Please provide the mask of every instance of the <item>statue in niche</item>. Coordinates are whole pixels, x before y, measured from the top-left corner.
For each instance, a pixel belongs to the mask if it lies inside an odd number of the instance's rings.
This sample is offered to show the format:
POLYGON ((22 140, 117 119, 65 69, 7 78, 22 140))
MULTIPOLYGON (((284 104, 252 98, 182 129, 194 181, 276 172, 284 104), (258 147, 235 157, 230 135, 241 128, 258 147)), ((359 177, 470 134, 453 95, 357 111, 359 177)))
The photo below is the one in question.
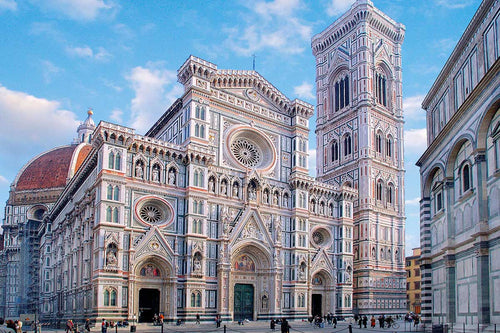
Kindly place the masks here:
POLYGON ((227 193, 227 185, 226 181, 222 181, 220 187, 220 191, 222 195, 226 195, 227 193))
POLYGON ((264 191, 263 194, 263 201, 264 203, 268 203, 268 191, 264 191))
POLYGON ((117 265, 116 249, 112 248, 108 248, 107 254, 106 257, 106 265, 110 265, 114 266, 117 265))
POLYGON ((231 215, 229 212, 229 211, 228 207, 224 206, 222 209, 221 213, 221 217, 223 230, 223 234, 226 235, 229 233, 229 228, 231 220, 231 215))
POLYGON ((248 189, 249 197, 250 200, 255 200, 256 196, 256 190, 254 186, 250 185, 249 185, 248 189))
POLYGON ((172 169, 174 168, 170 169, 168 177, 169 183, 171 185, 175 185, 176 181, 176 174, 174 169, 172 169))
POLYGON ((141 163, 137 163, 136 166, 135 170, 136 176, 136 178, 141 178, 142 180, 144 176, 143 167, 141 163))
POLYGON ((280 218, 276 216, 274 220, 275 221, 276 235, 276 241, 279 242, 281 241, 282 231, 281 222, 280 218))
POLYGON ((278 205, 279 199, 279 195, 276 191, 274 195, 274 205, 278 205))
POLYGON ((199 255, 196 255, 193 261, 193 272, 197 273, 201 273, 201 259, 199 255))
POLYGON ((232 192, 233 197, 238 198, 239 196, 239 191, 238 184, 235 183, 233 186, 233 191, 232 189, 233 194, 232 192))
POLYGON ((209 183, 209 192, 210 192, 214 193, 215 191, 215 182, 213 178, 210 178, 209 183))
POLYGON ((301 280, 305 280, 305 274, 306 266, 303 262, 300 266, 299 271, 299 279, 301 280))
POLYGON ((152 172, 152 181, 157 182, 159 181, 159 170, 158 166, 154 166, 152 172))
POLYGON ((263 295, 262 298, 262 309, 267 309, 268 307, 268 299, 267 295, 263 295))
POLYGON ((288 197, 286 194, 283 199, 283 204, 285 208, 288 208, 288 197))

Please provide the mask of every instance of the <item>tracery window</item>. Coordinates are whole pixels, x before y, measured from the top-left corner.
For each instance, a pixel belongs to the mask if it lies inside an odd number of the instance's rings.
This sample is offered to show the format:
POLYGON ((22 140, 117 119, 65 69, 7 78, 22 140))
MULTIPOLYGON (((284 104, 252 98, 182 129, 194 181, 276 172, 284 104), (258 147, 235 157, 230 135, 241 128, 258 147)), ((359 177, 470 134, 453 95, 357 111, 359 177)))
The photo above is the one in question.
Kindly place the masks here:
POLYGON ((115 157, 114 152, 110 152, 108 156, 108 168, 110 169, 114 169, 115 159, 115 157))
POLYGON ((113 210, 113 220, 112 222, 118 223, 119 217, 119 213, 118 208, 115 207, 113 210))
POLYGON ((349 79, 347 75, 346 76, 338 78, 334 85, 334 111, 338 111, 349 105, 350 100, 349 91, 349 79))
POLYGON ((112 222, 112 207, 108 206, 106 209, 106 222, 112 222))
POLYGON ((113 200, 118 201, 119 201, 119 199, 120 191, 119 186, 115 186, 113 192, 113 200))
POLYGON ((104 300, 103 305, 106 306, 116 306, 117 302, 117 293, 115 289, 111 288, 109 289, 105 289, 104 292, 104 300))
POLYGON ((194 172, 193 182, 194 186, 201 187, 203 187, 204 183, 204 174, 202 170, 196 169, 194 172))
POLYGON ((389 135, 386 140, 386 156, 388 157, 392 157, 393 153, 393 141, 392 136, 389 135))
POLYGON ((196 291, 191 294, 191 307, 201 307, 201 293, 198 291, 196 291))
POLYGON ((339 146, 337 140, 334 140, 332 143, 331 150, 332 162, 338 161, 339 157, 339 146))
POLYGON ((384 106, 387 106, 387 80, 385 74, 378 72, 377 71, 375 78, 375 90, 376 99, 377 103, 378 103, 384 106))
POLYGON ((206 120, 205 119, 206 108, 204 107, 200 107, 198 104, 195 109, 195 117, 202 120, 206 120))
POLYGON ((375 143, 376 147, 376 152, 378 153, 382 153, 382 134, 381 132, 377 132, 376 137, 375 143))
POLYGON ((112 200, 113 194, 113 187, 112 185, 108 185, 107 190, 107 198, 108 200, 112 200))
POLYGON ((349 133, 344 136, 344 156, 347 156, 351 154, 352 152, 352 141, 351 136, 349 133))
POLYGON ((202 221, 197 219, 194 219, 192 225, 192 231, 193 233, 202 234, 202 221))
POLYGON ((376 198, 377 200, 382 201, 382 198, 383 184, 381 180, 378 180, 376 186, 376 198))
POLYGON ((394 188, 393 184, 389 184, 387 188, 387 204, 392 206, 394 203, 394 188))

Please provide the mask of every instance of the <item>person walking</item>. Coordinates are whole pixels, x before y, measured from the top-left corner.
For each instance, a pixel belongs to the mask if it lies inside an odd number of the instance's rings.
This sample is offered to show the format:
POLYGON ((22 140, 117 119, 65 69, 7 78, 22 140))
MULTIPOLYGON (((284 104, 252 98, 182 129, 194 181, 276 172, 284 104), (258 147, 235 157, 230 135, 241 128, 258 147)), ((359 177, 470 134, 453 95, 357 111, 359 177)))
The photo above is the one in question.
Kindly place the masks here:
POLYGON ((374 316, 372 314, 371 321, 371 328, 375 328, 376 322, 376 320, 374 316))
POLYGON ((281 333, 289 333, 289 329, 291 328, 288 322, 285 318, 282 318, 281 327, 281 333))
POLYGON ((107 333, 107 330, 108 324, 105 319, 105 318, 102 319, 101 328, 101 333, 107 333))
POLYGON ((85 323, 84 327, 85 331, 90 332, 90 320, 87 318, 85 322, 85 323))
POLYGON ((0 333, 16 333, 15 330, 7 326, 8 327, 4 326, 4 324, 5 322, 3 318, 0 318, 0 333))
POLYGON ((333 315, 332 322, 332 323, 335 329, 337 326, 337 319, 335 315, 333 315))
POLYGON ((367 328, 367 324, 368 320, 366 315, 364 315, 363 318, 363 324, 364 328, 367 328))
POLYGON ((271 319, 270 324, 270 329, 273 331, 275 331, 276 325, 276 321, 275 323, 274 319, 271 319))
POLYGON ((200 316, 198 312, 196 315, 196 324, 200 324, 200 316))

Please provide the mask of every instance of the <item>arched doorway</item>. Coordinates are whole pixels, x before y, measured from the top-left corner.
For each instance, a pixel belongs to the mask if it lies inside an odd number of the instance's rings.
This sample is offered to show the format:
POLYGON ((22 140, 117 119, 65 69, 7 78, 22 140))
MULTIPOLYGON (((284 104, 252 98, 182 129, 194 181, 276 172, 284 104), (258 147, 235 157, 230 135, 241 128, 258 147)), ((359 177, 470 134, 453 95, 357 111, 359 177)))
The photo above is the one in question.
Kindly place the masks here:
POLYGON ((274 299, 275 291, 275 278, 276 272, 272 267, 272 263, 268 251, 260 245, 256 245, 251 242, 247 242, 233 252, 231 263, 231 284, 230 288, 231 296, 230 306, 233 316, 233 320, 237 321, 246 319, 251 320, 255 320, 267 318, 274 310, 274 305, 270 300, 274 299))
POLYGON ((320 271, 315 273, 314 272, 311 282, 311 301, 310 314, 313 316, 323 316, 330 312, 334 313, 333 305, 334 291, 334 287, 332 281, 329 274, 324 271, 320 271))
POLYGON ((139 290, 139 319, 138 317, 139 322, 153 322, 154 314, 158 315, 160 312, 160 290, 156 289, 147 288, 143 288, 139 290))
POLYGON ((143 259, 135 266, 134 273, 135 273, 130 282, 131 296, 131 301, 129 311, 129 318, 135 318, 140 322, 152 322, 155 314, 163 314, 166 320, 175 318, 175 278, 172 274, 172 267, 168 261, 156 256, 151 256, 143 259))

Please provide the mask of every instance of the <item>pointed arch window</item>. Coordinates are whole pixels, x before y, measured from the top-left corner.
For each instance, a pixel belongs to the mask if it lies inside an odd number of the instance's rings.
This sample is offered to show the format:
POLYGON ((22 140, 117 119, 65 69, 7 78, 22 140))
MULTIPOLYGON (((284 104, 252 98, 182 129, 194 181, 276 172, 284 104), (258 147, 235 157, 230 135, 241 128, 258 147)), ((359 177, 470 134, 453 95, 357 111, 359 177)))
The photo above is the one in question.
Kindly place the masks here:
POLYGON ((109 186, 108 184, 107 191, 107 198, 108 200, 112 200, 113 194, 113 188, 111 184, 109 186))
POLYGON ((382 153, 382 135, 379 131, 376 135, 376 141, 375 139, 376 148, 376 152, 378 153, 382 153))
POLYGON ((114 152, 110 152, 108 156, 108 168, 110 169, 114 169, 115 165, 115 156, 114 152))
POLYGON ((377 103, 383 105, 383 106, 387 106, 387 80, 386 76, 382 73, 376 73, 376 82, 375 86, 376 92, 375 90, 376 99, 377 103))
POLYGON ((191 295, 191 307, 201 307, 201 293, 197 291, 198 292, 193 292, 191 295))
POLYGON ((393 141, 392 136, 389 135, 386 140, 386 156, 388 157, 392 157, 393 155, 393 141))
POLYGON ((119 186, 115 186, 114 190, 113 191, 113 200, 118 201, 119 201, 120 191, 119 186))
POLYGON ((382 198, 383 185, 381 180, 378 180, 376 186, 376 199, 381 202, 382 198))
POLYGON ((349 105, 350 101, 349 90, 349 79, 347 75, 345 76, 340 78, 335 82, 334 87, 334 105, 335 111, 338 111, 349 105))
POLYGON ((392 206, 394 203, 394 186, 391 184, 389 184, 387 190, 387 201, 388 205, 392 206))
POLYGON ((344 156, 347 156, 351 154, 352 152, 352 141, 351 136, 350 134, 346 134, 344 138, 344 156))
POLYGON ((115 156, 115 169, 117 170, 121 170, 121 156, 118 152, 115 156))
POLYGON ((112 207, 109 207, 109 205, 106 209, 106 222, 112 222, 112 207))
POLYGON ((119 217, 119 213, 118 208, 115 207, 113 210, 113 222, 118 223, 119 217))
POLYGON ((332 161, 333 162, 338 161, 339 157, 339 146, 337 140, 334 140, 331 147, 332 161))

